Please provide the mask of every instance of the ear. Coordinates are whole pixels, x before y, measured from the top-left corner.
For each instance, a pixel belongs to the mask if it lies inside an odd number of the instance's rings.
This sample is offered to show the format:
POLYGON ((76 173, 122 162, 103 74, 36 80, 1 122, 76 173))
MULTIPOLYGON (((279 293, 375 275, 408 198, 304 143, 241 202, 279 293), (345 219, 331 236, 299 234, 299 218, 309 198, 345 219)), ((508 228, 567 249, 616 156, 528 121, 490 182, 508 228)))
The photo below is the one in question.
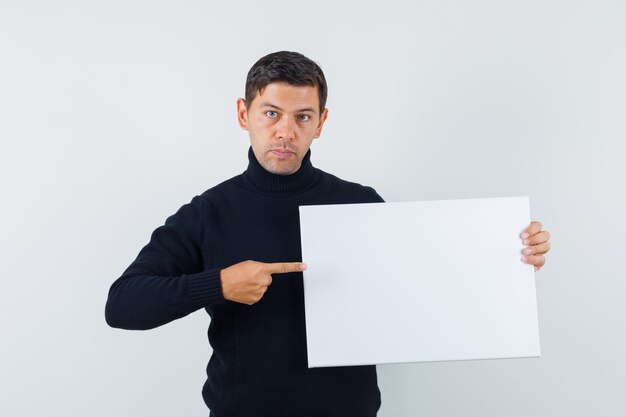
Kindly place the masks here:
POLYGON ((328 109, 326 108, 325 107, 321 115, 317 128, 315 133, 314 138, 318 138, 321 134, 322 128, 325 121, 328 115, 328 109))
POLYGON ((238 122, 241 128, 247 131, 248 129, 248 116, 246 107, 246 103, 245 99, 241 98, 240 97, 237 101, 237 110, 238 122))

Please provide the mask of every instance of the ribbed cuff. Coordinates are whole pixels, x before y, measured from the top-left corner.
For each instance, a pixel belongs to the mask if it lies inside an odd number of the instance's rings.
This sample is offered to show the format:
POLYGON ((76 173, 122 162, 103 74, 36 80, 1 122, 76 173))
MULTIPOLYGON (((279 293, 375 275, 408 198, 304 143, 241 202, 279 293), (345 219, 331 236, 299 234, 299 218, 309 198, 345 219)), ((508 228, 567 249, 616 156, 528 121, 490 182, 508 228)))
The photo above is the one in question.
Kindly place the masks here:
POLYGON ((197 309, 220 303, 225 302, 222 291, 220 276, 221 268, 213 268, 203 272, 187 275, 187 302, 194 311, 197 309))

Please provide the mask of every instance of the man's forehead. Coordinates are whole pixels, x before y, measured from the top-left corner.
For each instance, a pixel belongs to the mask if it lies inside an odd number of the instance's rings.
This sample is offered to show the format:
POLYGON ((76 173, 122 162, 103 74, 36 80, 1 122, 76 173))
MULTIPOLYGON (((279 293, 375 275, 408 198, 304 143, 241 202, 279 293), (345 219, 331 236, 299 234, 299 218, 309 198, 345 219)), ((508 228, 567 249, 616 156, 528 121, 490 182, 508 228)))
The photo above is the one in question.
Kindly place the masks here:
POLYGON ((283 111, 293 111, 302 112, 309 111, 317 114, 319 107, 318 86, 297 86, 282 82, 274 82, 266 85, 257 92, 253 100, 258 107, 265 107, 272 108, 283 111))
MULTIPOLYGON (((287 111, 290 109, 285 109, 273 103, 268 101, 265 101, 260 103, 259 107, 262 108, 268 108, 275 109, 281 111, 287 111)), ((308 107, 296 109, 293 111, 298 112, 309 112, 316 113, 316 111, 314 107, 308 107)))

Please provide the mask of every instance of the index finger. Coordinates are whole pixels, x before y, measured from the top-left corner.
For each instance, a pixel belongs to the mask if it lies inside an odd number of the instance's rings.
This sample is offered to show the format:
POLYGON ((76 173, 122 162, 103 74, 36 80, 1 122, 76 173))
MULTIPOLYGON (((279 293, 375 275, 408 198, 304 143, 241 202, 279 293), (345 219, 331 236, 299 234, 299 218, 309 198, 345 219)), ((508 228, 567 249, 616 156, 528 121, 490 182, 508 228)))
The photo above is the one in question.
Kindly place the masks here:
POLYGON ((532 236, 541 231, 542 225, 539 221, 531 221, 530 225, 525 229, 524 230, 520 236, 523 238, 528 238, 526 237, 532 236))
POLYGON ((276 273, 283 273, 300 272, 307 269, 307 264, 300 262, 280 262, 278 263, 266 263, 267 268, 269 273, 275 274, 276 273))

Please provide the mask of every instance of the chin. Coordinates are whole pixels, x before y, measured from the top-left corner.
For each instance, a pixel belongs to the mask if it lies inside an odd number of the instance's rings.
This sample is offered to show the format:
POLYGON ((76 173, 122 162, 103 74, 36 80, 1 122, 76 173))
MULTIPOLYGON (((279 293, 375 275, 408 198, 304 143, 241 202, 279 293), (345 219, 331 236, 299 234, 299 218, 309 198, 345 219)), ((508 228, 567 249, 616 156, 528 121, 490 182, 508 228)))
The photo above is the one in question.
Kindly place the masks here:
POLYGON ((293 173, 297 171, 297 170, 298 169, 293 166, 284 166, 280 167, 270 166, 270 169, 266 168, 266 170, 274 174, 281 175, 288 175, 293 173))
POLYGON ((286 169, 270 171, 273 172, 274 174, 283 175, 289 175, 296 172, 298 170, 296 169, 290 168, 292 169, 286 169))

